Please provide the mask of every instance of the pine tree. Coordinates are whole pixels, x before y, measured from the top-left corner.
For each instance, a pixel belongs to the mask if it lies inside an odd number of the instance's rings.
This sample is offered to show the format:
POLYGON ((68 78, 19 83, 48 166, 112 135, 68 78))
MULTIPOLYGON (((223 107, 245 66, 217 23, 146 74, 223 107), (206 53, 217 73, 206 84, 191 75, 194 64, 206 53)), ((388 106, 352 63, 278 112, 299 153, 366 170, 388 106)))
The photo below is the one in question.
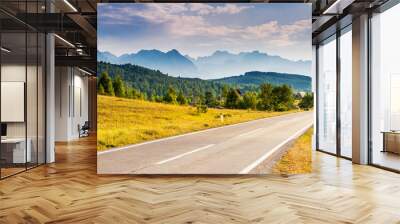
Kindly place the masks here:
POLYGON ((182 91, 180 91, 176 99, 177 102, 181 105, 185 105, 187 104, 187 100, 185 96, 183 95, 182 91))
POLYGON ((237 108, 239 104, 240 100, 240 95, 236 89, 232 88, 230 88, 227 94, 226 100, 225 102, 225 106, 228 108, 237 108))
POLYGON ((215 107, 216 103, 216 100, 212 92, 211 91, 207 91, 205 94, 205 104, 209 107, 215 107))
POLYGON ((120 75, 117 75, 114 80, 113 82, 113 86, 115 94, 115 96, 120 97, 125 97, 126 95, 125 86, 123 81, 120 75))
POLYGON ((99 82, 97 93, 100 95, 105 95, 105 93, 103 85, 100 83, 99 82))
POLYGON ((108 95, 113 96, 115 95, 113 85, 112 80, 108 74, 109 73, 105 71, 101 73, 98 83, 98 88, 100 85, 101 84, 103 86, 105 94, 108 95))
POLYGON ((169 86, 168 90, 164 97, 164 101, 168 103, 176 104, 177 103, 176 98, 177 98, 176 94, 176 90, 171 86, 169 86))

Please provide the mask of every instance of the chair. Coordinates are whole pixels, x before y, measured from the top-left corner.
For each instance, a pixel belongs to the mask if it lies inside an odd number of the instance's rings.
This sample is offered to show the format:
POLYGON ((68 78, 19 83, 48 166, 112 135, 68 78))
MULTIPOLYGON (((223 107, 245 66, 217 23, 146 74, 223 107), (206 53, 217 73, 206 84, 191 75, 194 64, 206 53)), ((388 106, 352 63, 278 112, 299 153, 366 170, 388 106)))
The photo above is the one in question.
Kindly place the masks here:
POLYGON ((89 121, 85 121, 85 122, 82 126, 78 125, 79 134, 79 138, 84 137, 90 136, 89 135, 90 124, 89 121))

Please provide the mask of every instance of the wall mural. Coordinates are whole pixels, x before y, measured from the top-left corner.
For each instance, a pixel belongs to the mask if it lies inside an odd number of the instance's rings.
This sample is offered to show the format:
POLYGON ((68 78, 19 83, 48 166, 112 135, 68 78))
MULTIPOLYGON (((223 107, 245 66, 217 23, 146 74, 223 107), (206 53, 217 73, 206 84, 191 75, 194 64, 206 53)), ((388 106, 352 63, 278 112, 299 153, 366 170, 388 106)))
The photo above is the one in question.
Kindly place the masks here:
POLYGON ((311 4, 225 3, 212 4, 194 3, 171 4, 159 3, 104 3, 98 5, 98 148, 98 173, 105 174, 235 174, 302 173, 311 171, 311 149, 313 100, 311 70, 311 4))

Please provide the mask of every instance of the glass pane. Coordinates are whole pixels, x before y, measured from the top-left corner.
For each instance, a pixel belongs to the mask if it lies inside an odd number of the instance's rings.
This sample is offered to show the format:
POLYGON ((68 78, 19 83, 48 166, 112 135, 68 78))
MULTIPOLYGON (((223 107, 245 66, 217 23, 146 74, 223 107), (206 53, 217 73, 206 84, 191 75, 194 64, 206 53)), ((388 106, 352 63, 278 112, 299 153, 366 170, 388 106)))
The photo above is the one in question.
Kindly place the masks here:
POLYGON ((375 15, 372 19, 372 58, 371 103, 372 113, 371 111, 372 131, 372 163, 393 169, 400 170, 400 108, 398 95, 400 95, 400 66, 398 54, 400 51, 400 34, 396 28, 400 19, 400 5, 397 5, 392 8, 380 14, 375 15))
POLYGON ((2 55, 1 60, 1 122, 2 126, 1 153, 2 177, 8 176, 25 170, 26 162, 30 160, 30 151, 26 149, 26 130, 25 107, 26 75, 26 33, 1 33, 1 40, 2 48, 7 50, 1 50, 2 55))
MULTIPOLYGON (((45 162, 45 89, 45 78, 44 74, 45 56, 45 35, 30 29, 20 21, 14 20, 0 11, 1 51, 2 57, 0 61, 1 69, 1 103, 2 140, 0 146, 0 175, 2 178, 29 168, 45 162)), ((15 14, 30 13, 43 13, 45 9, 45 0, 38 1, 1 1, 0 6, 10 12, 15 14)))
POLYGON ((340 110, 341 132, 341 155, 351 158, 352 156, 352 34, 351 30, 341 35, 340 40, 340 70, 341 68, 340 77, 340 110))
POLYGON ((319 46, 318 51, 318 113, 319 118, 318 123, 318 149, 326 151, 332 153, 336 153, 336 41, 333 36, 332 40, 326 43, 319 46))

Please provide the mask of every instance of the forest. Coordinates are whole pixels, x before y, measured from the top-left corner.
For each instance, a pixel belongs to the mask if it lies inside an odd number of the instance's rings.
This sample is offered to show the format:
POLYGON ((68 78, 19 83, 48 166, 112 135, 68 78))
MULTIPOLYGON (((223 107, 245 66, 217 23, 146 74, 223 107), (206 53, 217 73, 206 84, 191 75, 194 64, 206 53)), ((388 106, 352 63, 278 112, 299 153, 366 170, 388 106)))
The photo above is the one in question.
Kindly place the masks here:
POLYGON ((189 105, 197 106, 200 111, 206 112, 208 107, 215 108, 244 109, 271 111, 285 111, 298 108, 309 110, 313 105, 313 97, 310 93, 306 93, 303 97, 299 94, 295 94, 292 88, 286 84, 280 85, 273 85, 269 83, 260 84, 257 90, 249 91, 243 93, 238 89, 232 86, 225 84, 221 84, 207 83, 203 80, 198 80, 197 86, 198 90, 186 91, 194 84, 183 80, 179 80, 179 78, 173 78, 180 88, 176 88, 173 82, 162 85, 159 83, 156 84, 160 89, 154 89, 150 95, 148 93, 140 91, 138 88, 123 79, 122 75, 118 74, 113 78, 109 75, 108 71, 103 70, 98 79, 98 94, 135 99, 140 99, 149 101, 166 103, 170 104, 189 105), (295 100, 299 101, 296 107, 295 100), (184 85, 189 83, 192 85, 184 85), (204 92, 202 87, 206 89, 204 92))

